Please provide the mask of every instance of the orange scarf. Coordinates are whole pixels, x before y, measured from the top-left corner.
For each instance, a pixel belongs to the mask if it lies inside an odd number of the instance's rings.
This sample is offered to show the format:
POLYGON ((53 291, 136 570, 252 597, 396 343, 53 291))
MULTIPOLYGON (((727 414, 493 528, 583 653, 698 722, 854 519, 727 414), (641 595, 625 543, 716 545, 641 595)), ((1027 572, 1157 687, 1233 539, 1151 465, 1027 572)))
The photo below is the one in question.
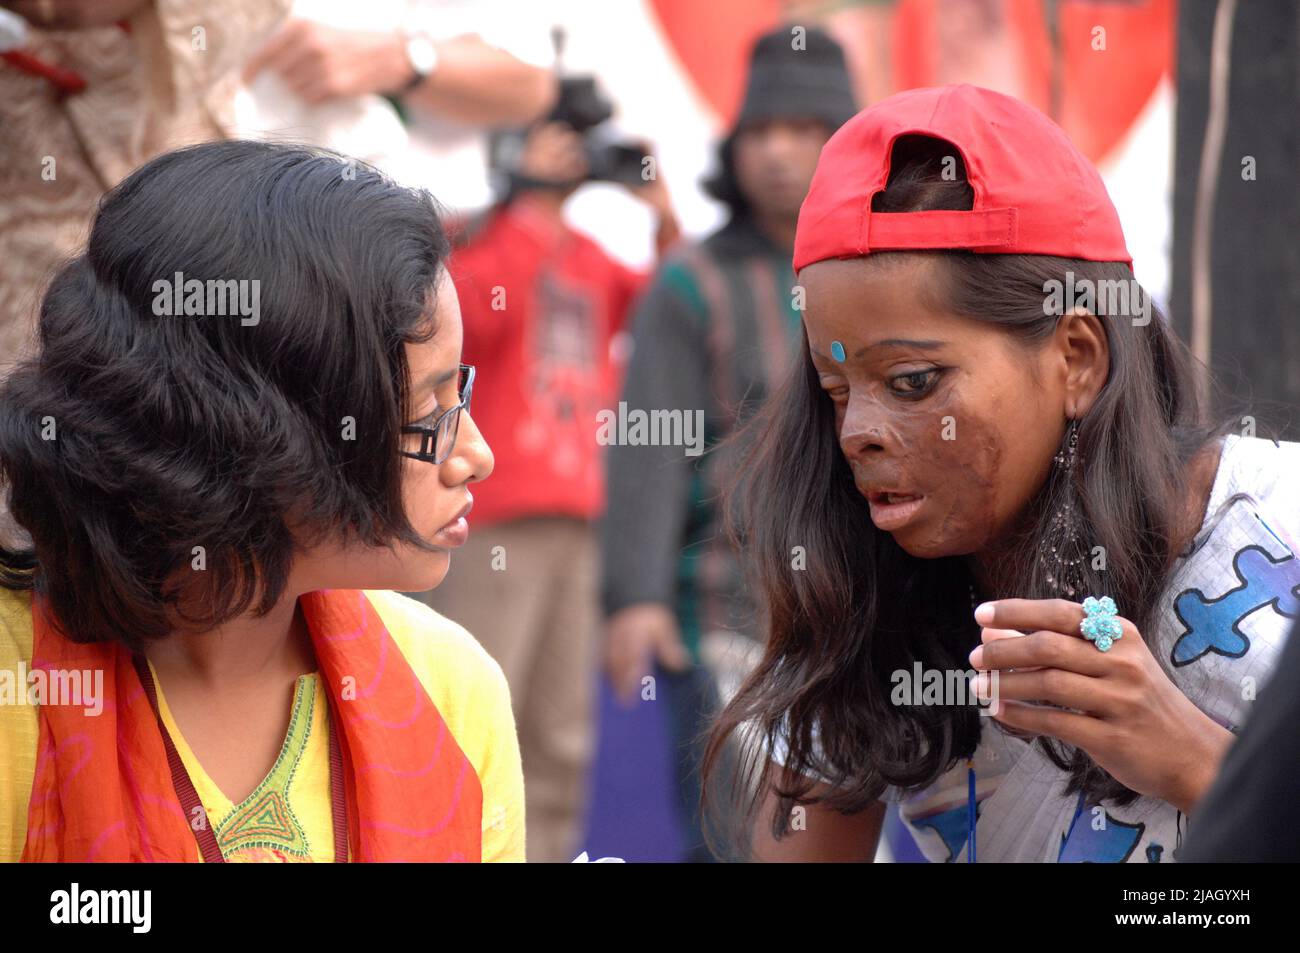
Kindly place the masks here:
MULTIPOLYGON (((344 767, 351 858, 363 861, 480 861, 482 792, 478 776, 366 596, 361 590, 326 590, 303 595, 300 600, 331 707, 337 717, 344 767)), ((103 709, 96 717, 81 706, 42 704, 39 710, 39 744, 22 861, 197 862, 201 855, 173 784, 161 733, 127 648, 116 641, 79 645, 65 637, 40 597, 32 598, 34 637, 32 670, 61 671, 103 670, 103 709)))

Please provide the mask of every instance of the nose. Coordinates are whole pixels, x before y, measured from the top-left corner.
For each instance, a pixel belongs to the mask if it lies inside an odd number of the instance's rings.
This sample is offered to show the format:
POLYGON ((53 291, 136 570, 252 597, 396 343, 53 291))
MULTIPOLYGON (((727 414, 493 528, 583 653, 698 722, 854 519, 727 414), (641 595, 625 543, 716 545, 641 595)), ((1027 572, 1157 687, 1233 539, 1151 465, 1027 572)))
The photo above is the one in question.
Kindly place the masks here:
POLYGON ((796 136, 788 130, 778 125, 766 129, 760 144, 763 156, 769 165, 783 171, 796 149, 797 141, 796 136))
POLYGON ((842 451, 848 460, 866 454, 879 453, 890 449, 893 442, 884 410, 879 403, 868 396, 851 395, 841 426, 839 437, 842 451))
POLYGON ((440 477, 445 486, 454 487, 465 483, 485 480, 491 473, 494 467, 494 458, 491 449, 468 411, 462 410, 458 426, 456 442, 451 454, 440 467, 440 477))

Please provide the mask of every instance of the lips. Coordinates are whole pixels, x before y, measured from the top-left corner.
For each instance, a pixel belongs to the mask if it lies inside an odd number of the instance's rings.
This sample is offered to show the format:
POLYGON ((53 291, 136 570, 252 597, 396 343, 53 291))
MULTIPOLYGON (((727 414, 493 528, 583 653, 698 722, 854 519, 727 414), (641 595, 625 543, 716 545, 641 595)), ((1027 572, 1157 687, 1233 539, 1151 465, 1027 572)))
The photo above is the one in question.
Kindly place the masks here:
POLYGON ((458 546, 462 545, 467 541, 469 530, 466 518, 472 509, 473 501, 472 496, 465 505, 452 520, 438 530, 434 536, 445 545, 458 546))
POLYGON ((876 487, 867 489, 865 495, 869 503, 871 519, 879 530, 893 532, 912 522, 924 505, 925 495, 906 490, 876 487))
POLYGON ((870 489, 865 493, 869 503, 884 505, 906 502, 921 498, 923 494, 899 490, 890 490, 870 489))
POLYGON ((443 527, 444 529, 455 524, 460 520, 465 519, 471 511, 473 506, 472 496, 460 511, 443 527))

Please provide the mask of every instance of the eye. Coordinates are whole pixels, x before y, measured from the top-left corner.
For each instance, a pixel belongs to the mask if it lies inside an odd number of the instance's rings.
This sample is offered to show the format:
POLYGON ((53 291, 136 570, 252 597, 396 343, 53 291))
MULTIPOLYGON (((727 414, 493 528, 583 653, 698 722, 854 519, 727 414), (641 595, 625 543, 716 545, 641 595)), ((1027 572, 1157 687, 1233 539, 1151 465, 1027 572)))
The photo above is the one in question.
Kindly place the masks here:
POLYGON ((409 426, 422 426, 427 427, 432 426, 435 421, 441 412, 441 406, 437 404, 429 414, 410 423, 409 426))
POLYGON ((848 385, 837 375, 833 376, 827 375, 821 379, 820 384, 824 392, 828 394, 832 400, 838 403, 848 398, 850 389, 848 385))
POLYGON ((898 396, 913 399, 923 396, 933 388, 942 370, 940 367, 921 371, 916 371, 894 377, 889 380, 890 389, 898 396), (901 382, 906 385, 902 387, 896 386, 901 382))

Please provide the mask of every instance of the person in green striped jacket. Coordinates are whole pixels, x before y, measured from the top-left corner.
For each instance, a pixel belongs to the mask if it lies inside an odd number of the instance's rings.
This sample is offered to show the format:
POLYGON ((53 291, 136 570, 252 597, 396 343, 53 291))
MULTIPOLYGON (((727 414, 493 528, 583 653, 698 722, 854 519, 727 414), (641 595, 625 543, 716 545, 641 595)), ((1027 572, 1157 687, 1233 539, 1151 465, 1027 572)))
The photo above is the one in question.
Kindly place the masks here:
POLYGON ((726 441, 776 385, 794 357, 801 314, 791 259, 798 212, 825 140, 857 110, 842 49, 820 30, 786 26, 760 37, 753 50, 743 104, 731 132, 720 145, 720 170, 706 186, 731 212, 725 226, 698 243, 681 245, 659 268, 632 317, 633 347, 622 397, 628 417, 650 422, 649 428, 622 428, 609 441, 607 510, 602 525, 602 606, 607 622, 604 666, 625 705, 662 696, 669 703, 678 799, 689 860, 710 861, 699 818, 700 735, 720 702, 714 659, 737 656, 716 649, 734 639, 761 640, 761 626, 725 533, 718 498, 735 459, 737 441, 726 441), (705 453, 699 453, 697 421, 703 425, 705 453))

